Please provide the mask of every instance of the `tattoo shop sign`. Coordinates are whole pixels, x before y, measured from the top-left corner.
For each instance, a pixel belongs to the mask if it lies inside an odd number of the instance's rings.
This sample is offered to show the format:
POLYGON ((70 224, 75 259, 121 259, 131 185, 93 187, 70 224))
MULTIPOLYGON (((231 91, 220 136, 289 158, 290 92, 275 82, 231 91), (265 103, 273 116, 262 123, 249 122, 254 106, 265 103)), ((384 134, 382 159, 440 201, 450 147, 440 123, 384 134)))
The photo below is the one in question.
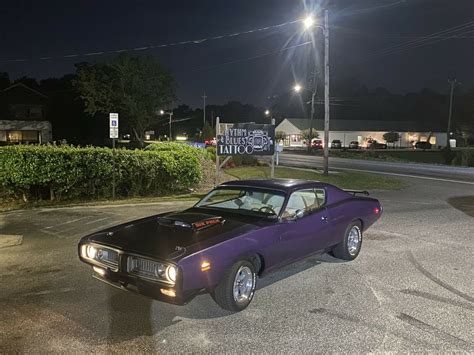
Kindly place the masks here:
POLYGON ((224 131, 223 134, 217 136, 217 155, 274 155, 275 130, 275 126, 270 124, 239 123, 224 131))

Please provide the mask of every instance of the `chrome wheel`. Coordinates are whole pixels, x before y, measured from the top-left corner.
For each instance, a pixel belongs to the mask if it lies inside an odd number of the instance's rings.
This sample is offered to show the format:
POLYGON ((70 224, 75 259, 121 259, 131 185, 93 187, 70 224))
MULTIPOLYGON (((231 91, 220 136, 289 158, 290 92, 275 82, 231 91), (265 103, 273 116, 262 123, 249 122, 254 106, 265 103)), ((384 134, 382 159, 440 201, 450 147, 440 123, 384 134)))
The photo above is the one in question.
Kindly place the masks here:
POLYGON ((359 227, 358 226, 354 226, 350 229, 349 234, 347 240, 347 246, 349 254, 352 256, 356 255, 360 246, 361 240, 361 232, 359 227))
POLYGON ((238 270, 235 277, 233 287, 233 294, 235 302, 245 302, 250 298, 254 288, 254 276, 250 268, 246 266, 241 266, 238 270))

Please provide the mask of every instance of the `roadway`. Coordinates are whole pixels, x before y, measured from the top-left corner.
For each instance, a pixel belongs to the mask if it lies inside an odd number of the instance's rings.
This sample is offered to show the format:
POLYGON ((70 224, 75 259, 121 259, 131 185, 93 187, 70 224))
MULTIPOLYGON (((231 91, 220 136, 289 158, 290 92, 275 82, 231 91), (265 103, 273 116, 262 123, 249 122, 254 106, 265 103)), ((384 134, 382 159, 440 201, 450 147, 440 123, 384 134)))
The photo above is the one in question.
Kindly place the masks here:
MULTIPOLYGON (((353 159, 338 158, 330 156, 330 169, 341 170, 356 170, 403 176, 414 176, 427 179, 439 179, 461 181, 467 182, 474 185, 474 168, 470 167, 457 167, 431 164, 387 162, 381 161, 353 159)), ((289 152, 283 152, 279 158, 280 165, 305 168, 323 169, 323 156, 296 154, 289 152)))

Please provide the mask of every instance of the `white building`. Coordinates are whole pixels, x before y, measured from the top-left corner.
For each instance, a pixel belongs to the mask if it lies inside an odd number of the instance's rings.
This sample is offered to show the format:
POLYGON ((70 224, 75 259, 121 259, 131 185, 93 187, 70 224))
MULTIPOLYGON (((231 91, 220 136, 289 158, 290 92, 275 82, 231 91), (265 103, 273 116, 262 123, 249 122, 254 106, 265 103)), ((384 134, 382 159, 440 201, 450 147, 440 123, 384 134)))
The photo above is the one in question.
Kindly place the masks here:
MULTIPOLYGON (((430 142, 435 147, 442 147, 446 146, 447 139, 446 132, 440 132, 439 128, 436 132, 431 132, 423 128, 418 122, 406 121, 387 121, 365 120, 350 120, 330 119, 329 143, 333 140, 340 140, 343 146, 348 146, 351 141, 357 141, 361 147, 366 146, 367 140, 372 139, 385 144, 383 135, 388 132, 398 132, 400 136, 400 140, 393 145, 396 147, 412 147, 415 141, 426 141, 431 133, 430 142)), ((297 147, 305 145, 302 132, 310 128, 310 119, 292 118, 285 118, 275 129, 276 132, 283 132, 285 136, 284 142, 284 146, 289 147, 297 147)), ((324 140, 324 120, 316 118, 313 122, 313 130, 318 133, 318 139, 324 140)))

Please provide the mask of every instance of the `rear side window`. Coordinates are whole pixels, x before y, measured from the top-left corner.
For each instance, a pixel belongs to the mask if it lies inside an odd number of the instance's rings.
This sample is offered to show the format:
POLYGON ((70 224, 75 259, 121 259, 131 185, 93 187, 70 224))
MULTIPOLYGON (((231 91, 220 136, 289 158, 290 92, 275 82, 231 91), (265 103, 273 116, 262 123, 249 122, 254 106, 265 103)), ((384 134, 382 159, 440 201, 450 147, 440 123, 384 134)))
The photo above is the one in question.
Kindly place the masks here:
POLYGON ((294 216, 298 210, 302 210, 306 213, 310 213, 318 209, 324 205, 325 201, 325 189, 302 189, 304 190, 299 190, 292 193, 289 199, 285 210, 282 216, 284 218, 290 218, 294 216))

